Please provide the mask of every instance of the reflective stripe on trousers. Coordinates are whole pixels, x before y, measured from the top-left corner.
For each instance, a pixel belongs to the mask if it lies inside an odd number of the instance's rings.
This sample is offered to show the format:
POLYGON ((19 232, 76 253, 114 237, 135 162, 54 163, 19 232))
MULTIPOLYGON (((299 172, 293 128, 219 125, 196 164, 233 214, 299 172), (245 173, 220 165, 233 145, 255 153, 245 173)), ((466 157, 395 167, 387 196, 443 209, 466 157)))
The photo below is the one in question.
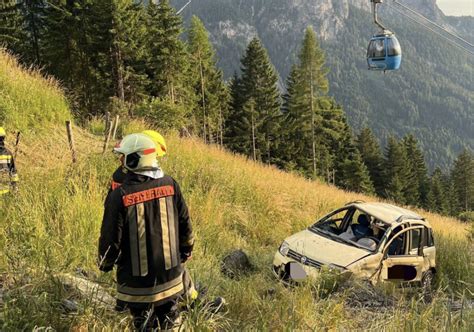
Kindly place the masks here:
POLYGON ((181 273, 178 277, 164 284, 146 288, 138 288, 130 287, 122 285, 118 285, 117 290, 117 299, 127 302, 146 303, 151 303, 163 300, 170 297, 174 296, 183 291, 184 288, 183 283, 183 276, 181 273))

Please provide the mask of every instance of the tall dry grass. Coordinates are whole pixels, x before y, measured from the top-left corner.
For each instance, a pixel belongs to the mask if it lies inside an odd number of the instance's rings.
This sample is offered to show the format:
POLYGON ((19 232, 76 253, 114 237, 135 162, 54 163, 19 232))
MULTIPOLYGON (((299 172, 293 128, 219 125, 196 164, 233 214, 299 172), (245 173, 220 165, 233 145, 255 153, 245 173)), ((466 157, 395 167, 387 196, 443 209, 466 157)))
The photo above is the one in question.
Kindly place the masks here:
MULTIPOLYGON (((271 274, 271 263, 274 252, 284 237, 309 225, 317 218, 348 201, 357 199, 374 200, 372 198, 346 192, 282 172, 272 167, 257 164, 214 147, 206 146, 195 140, 182 140, 173 135, 167 137, 169 156, 161 162, 164 170, 178 180, 188 202, 196 232, 197 243, 194 256, 189 265, 195 279, 208 287, 210 296, 223 295, 229 303, 226 315, 211 316, 199 307, 191 310, 185 324, 189 329, 261 330, 324 329, 423 330, 453 328, 468 331, 472 326, 472 309, 453 310, 452 299, 468 299, 472 286, 472 259, 464 225, 452 219, 424 213, 434 225, 438 249, 439 292, 432 305, 423 304, 418 295, 403 295, 396 306, 374 310, 354 308, 346 303, 347 291, 330 292, 332 286, 321 280, 319 284, 290 289, 278 284, 271 274), (220 273, 220 261, 227 252, 238 247, 246 251, 255 267, 255 272, 238 280, 227 279, 220 273)), ((61 133, 39 139, 27 138, 18 161, 22 177, 22 190, 18 196, 6 202, 1 214, 4 226, 0 232, 0 250, 5 253, 0 261, 0 269, 11 283, 0 324, 4 329, 15 330, 37 326, 51 326, 57 329, 102 330, 125 329, 129 322, 126 315, 117 316, 92 305, 90 299, 80 298, 70 290, 61 288, 54 276, 63 272, 73 272, 78 268, 92 272, 92 279, 103 284, 113 293, 113 275, 100 274, 95 267, 97 240, 108 179, 118 163, 111 154, 101 155, 101 142, 82 131, 77 131, 80 164, 71 166, 70 155, 57 147, 67 145, 61 133), (77 315, 64 315, 59 306, 64 298, 77 299, 81 306, 77 315)))

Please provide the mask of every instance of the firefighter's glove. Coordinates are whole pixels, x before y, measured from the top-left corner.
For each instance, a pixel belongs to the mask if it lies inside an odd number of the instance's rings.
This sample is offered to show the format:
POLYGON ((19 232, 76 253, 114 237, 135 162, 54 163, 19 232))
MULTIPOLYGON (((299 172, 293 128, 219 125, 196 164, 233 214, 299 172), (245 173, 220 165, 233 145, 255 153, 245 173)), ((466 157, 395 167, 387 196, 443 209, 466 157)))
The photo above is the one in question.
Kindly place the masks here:
POLYGON ((99 269, 103 272, 109 272, 113 270, 113 265, 109 266, 99 266, 99 269))
POLYGON ((192 256, 192 252, 181 252, 181 262, 184 263, 188 261, 192 256))
POLYGON ((100 271, 104 272, 108 272, 113 270, 114 265, 112 264, 106 264, 103 259, 101 261, 100 257, 97 261, 97 265, 100 271))

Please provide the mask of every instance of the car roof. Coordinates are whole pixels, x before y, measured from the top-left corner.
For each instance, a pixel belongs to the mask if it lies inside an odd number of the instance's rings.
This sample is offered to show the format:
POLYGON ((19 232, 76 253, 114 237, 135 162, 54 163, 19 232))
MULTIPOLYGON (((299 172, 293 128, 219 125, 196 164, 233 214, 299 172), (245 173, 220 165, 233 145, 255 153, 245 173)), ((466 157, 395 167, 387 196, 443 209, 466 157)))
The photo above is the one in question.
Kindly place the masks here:
POLYGON ((391 224, 405 220, 424 220, 424 218, 412 211, 396 206, 386 203, 371 202, 367 203, 363 202, 355 202, 353 203, 349 203, 348 205, 354 206, 379 220, 380 220, 386 223, 391 224))

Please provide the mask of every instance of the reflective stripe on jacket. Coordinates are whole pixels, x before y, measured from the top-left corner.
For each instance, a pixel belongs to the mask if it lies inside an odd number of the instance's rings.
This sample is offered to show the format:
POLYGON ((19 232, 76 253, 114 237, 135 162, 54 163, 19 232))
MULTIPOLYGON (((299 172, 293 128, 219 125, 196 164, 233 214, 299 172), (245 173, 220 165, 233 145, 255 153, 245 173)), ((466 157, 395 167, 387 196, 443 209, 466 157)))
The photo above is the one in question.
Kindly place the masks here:
POLYGON ((171 177, 167 176, 158 179, 154 179, 132 173, 128 173, 122 186, 118 189, 111 192, 106 199, 105 208, 99 243, 99 252, 100 268, 106 271, 111 269, 116 261, 117 267, 117 298, 122 301, 134 303, 152 303, 161 302, 183 295, 183 266, 181 262, 181 255, 190 254, 193 246, 193 234, 187 207, 178 185, 171 177))

